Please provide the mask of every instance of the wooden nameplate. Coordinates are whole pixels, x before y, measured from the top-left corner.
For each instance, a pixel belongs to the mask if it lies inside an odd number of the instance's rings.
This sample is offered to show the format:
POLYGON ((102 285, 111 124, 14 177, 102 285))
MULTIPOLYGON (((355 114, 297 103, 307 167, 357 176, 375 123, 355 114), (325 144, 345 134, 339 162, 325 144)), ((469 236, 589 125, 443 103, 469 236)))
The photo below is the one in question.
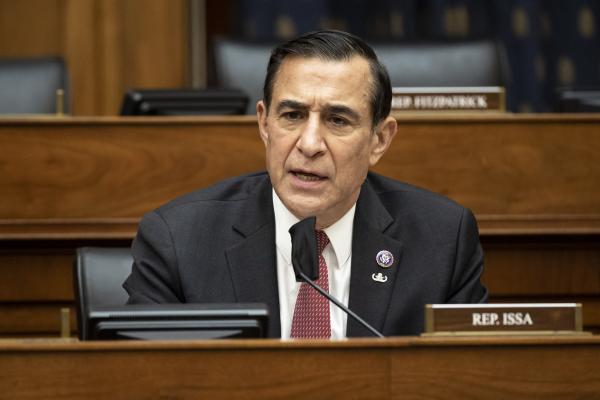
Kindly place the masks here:
POLYGON ((505 112, 505 90, 501 87, 396 87, 392 89, 392 112, 438 112, 442 111, 449 112, 477 112, 482 111, 501 112, 505 112))
POLYGON ((581 304, 577 303, 514 303, 508 304, 428 304, 425 308, 425 335, 499 335, 508 334, 512 335, 533 334, 581 334, 583 326, 581 304))

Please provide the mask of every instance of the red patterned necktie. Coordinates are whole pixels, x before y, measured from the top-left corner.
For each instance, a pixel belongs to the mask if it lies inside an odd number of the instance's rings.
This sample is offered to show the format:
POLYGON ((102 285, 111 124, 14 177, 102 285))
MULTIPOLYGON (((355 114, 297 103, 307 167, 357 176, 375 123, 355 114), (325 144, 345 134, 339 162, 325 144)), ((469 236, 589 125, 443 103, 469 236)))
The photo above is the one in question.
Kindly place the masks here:
MULTIPOLYGON (((330 314, 329 301, 308 284, 303 282, 300 287, 294 310, 291 333, 291 338, 331 338, 330 314)), ((316 231, 317 243, 317 253, 319 256, 319 278, 314 282, 329 293, 328 270, 324 257, 322 255, 323 250, 329 243, 329 239, 324 231, 316 231)))

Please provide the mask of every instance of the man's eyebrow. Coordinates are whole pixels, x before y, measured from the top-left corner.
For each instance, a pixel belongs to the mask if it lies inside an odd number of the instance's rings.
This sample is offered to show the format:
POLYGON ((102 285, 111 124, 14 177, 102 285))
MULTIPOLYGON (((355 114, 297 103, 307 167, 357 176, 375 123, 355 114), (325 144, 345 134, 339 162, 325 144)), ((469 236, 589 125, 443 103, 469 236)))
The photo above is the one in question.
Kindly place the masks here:
POLYGON ((340 114, 347 115, 348 117, 357 121, 360 121, 360 116, 358 112, 347 106, 341 105, 330 105, 326 107, 326 111, 332 114, 340 114))
MULTIPOLYGON (((325 112, 331 114, 338 114, 345 115, 352 119, 360 122, 361 118, 358 112, 347 106, 343 105, 335 104, 325 106, 325 112)), ((281 113, 284 109, 301 110, 306 110, 310 107, 303 103, 293 100, 283 100, 278 103, 276 109, 276 113, 281 113)))
POLYGON ((276 109, 276 113, 279 113, 285 109, 302 110, 308 109, 307 105, 297 101, 293 100, 282 100, 282 101, 278 103, 276 109))

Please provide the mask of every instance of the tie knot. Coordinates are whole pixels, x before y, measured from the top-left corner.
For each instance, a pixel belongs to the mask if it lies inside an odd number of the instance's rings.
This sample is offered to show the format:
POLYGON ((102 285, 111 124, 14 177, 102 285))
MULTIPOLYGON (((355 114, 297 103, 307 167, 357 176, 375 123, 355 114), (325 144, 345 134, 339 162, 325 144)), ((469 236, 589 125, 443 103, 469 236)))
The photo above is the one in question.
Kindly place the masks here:
POLYGON ((324 249, 329 243, 330 241, 326 233, 322 230, 317 230, 319 231, 314 231, 316 232, 317 246, 317 255, 321 255, 324 249))

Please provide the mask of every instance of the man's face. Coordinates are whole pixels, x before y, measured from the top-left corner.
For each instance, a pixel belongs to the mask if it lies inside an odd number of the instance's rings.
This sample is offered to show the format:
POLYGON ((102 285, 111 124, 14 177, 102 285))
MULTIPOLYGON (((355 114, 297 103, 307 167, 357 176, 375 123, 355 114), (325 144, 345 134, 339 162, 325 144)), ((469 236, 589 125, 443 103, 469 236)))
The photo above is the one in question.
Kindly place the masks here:
POLYGON ((257 103, 260 133, 266 147, 267 168, 275 191, 287 208, 300 219, 312 216, 317 216, 317 225, 322 228, 331 225, 345 214, 356 201, 369 168, 377 162, 387 149, 396 130, 396 122, 391 116, 373 128, 370 105, 371 76, 368 62, 360 57, 354 57, 348 61, 326 61, 316 58, 305 58, 290 56, 282 62, 276 77, 268 113, 265 104, 261 101, 257 103))

